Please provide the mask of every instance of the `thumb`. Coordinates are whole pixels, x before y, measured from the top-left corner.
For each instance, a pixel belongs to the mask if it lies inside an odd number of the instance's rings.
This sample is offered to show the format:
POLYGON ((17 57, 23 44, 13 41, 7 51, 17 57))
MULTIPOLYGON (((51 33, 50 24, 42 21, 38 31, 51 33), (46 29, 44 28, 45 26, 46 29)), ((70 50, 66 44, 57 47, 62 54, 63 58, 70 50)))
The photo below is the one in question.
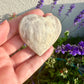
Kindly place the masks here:
POLYGON ((2 45, 5 41, 6 43, 8 32, 9 34, 9 27, 10 29, 8 21, 6 20, 0 24, 0 45, 2 45))

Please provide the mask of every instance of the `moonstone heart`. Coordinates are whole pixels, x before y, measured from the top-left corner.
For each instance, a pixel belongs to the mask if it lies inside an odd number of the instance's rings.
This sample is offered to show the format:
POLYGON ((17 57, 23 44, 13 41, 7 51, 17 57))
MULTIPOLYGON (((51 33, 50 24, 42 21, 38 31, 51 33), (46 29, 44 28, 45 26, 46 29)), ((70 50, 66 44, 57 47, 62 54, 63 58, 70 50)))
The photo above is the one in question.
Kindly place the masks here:
POLYGON ((61 24, 58 18, 52 15, 52 16, 43 17, 38 15, 32 14, 30 15, 28 15, 23 18, 20 23, 19 30, 20 35, 23 41, 36 53, 40 56, 52 46, 55 42, 59 36, 61 32, 61 24))

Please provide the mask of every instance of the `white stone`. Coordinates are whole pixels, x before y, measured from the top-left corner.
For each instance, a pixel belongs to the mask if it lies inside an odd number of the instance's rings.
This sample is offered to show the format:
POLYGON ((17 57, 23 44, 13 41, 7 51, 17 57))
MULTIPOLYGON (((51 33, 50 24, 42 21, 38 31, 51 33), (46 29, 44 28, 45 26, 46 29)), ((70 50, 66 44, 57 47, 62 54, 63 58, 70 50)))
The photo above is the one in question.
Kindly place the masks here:
POLYGON ((52 15, 52 16, 43 17, 38 15, 32 14, 30 15, 28 15, 23 18, 20 23, 19 28, 19 33, 23 41, 36 53, 40 56, 45 52, 55 43, 59 36, 61 32, 61 24, 58 18, 52 15))

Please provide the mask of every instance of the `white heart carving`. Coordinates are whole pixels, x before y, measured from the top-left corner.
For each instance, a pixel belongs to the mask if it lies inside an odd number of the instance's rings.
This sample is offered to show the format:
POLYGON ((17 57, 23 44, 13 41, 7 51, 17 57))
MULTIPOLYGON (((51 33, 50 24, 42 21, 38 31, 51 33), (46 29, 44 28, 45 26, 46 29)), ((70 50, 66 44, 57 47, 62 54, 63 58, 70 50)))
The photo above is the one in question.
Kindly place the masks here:
POLYGON ((40 56, 52 46, 55 42, 59 36, 61 32, 61 24, 58 18, 53 15, 45 17, 39 16, 40 15, 30 14, 32 15, 28 15, 23 18, 20 23, 19 28, 19 33, 23 41, 36 53, 40 56))

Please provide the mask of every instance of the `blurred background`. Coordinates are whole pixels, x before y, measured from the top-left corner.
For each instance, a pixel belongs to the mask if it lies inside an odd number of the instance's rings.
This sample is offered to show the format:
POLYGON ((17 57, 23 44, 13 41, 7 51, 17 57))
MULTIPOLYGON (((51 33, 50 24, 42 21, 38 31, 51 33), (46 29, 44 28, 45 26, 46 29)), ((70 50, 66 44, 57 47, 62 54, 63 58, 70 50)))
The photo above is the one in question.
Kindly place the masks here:
MULTIPOLYGON (((80 12, 81 11, 84 9, 84 0, 58 0, 56 5, 55 6, 55 7, 52 11, 52 13, 60 19, 62 23, 62 31, 61 36, 62 36, 64 32, 68 29, 70 29, 71 33, 75 28, 70 25, 73 25, 74 19, 80 12), (75 9, 73 9, 72 13, 69 13, 71 14, 67 17, 65 17, 65 13, 67 12, 70 7, 71 4, 75 4, 76 5, 75 9), (64 8, 61 14, 61 16, 58 15, 58 10, 59 8, 63 3, 65 7, 64 8)), ((0 21, 4 21, 2 20, 9 18, 9 15, 13 13, 15 13, 19 15, 25 12, 30 10, 35 9, 36 6, 38 2, 38 0, 0 0, 0 21)), ((44 0, 43 6, 44 5, 41 9, 46 13, 51 12, 51 3, 54 1, 52 0, 44 0)), ((70 34, 70 35, 75 37, 76 36, 80 36, 82 37, 84 35, 83 30, 84 32, 84 28, 80 28, 82 29, 79 29, 70 34)))

